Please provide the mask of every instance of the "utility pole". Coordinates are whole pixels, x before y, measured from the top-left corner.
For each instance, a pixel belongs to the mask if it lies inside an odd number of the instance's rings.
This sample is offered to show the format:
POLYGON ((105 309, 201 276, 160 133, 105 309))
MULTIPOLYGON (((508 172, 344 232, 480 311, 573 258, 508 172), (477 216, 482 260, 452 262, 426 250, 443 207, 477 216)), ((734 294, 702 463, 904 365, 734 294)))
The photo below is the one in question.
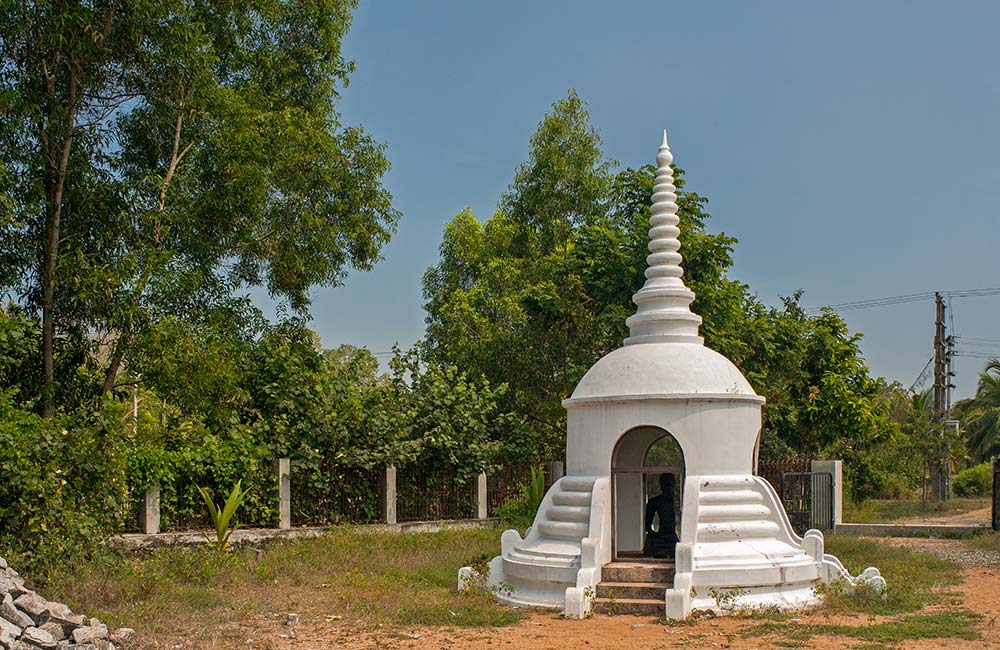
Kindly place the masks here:
POLYGON ((933 343, 934 349, 934 367, 933 404, 934 416, 936 420, 943 420, 945 408, 946 363, 945 336, 945 307, 943 299, 940 293, 935 293, 935 330, 933 343))
POLYGON ((940 429, 941 446, 931 463, 931 473, 932 491, 936 499, 944 500, 949 497, 951 459, 949 449, 944 437, 944 423, 950 409, 952 378, 951 364, 953 337, 947 336, 945 329, 945 319, 946 307, 941 293, 935 293, 934 373, 933 404, 934 426, 940 429))

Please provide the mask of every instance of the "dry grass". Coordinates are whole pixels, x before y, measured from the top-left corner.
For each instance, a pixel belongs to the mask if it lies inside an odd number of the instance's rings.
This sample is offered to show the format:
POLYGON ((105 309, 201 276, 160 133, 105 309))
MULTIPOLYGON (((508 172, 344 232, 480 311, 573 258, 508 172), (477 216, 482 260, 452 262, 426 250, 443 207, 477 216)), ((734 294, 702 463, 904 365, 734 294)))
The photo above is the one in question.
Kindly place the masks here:
POLYGON ((991 501, 987 498, 954 498, 944 501, 929 501, 924 506, 919 499, 905 500, 893 500, 873 499, 857 504, 846 504, 844 520, 853 523, 886 523, 922 517, 935 517, 962 514, 989 507, 991 501))
MULTIPOLYGON (((43 591, 47 597, 67 601, 74 609, 98 616, 113 626, 136 627, 145 646, 169 649, 195 647, 258 647, 261 636, 273 639, 290 630, 282 626, 284 612, 295 612, 301 615, 302 629, 328 629, 350 648, 353 630, 391 636, 413 626, 490 627, 509 624, 522 619, 522 612, 497 606, 489 594, 456 592, 457 568, 493 557, 499 548, 499 529, 449 531, 430 534, 383 534, 344 528, 320 539, 270 545, 260 551, 248 548, 221 555, 206 549, 162 549, 143 556, 106 555, 65 567, 53 574, 43 591), (247 646, 251 635, 259 641, 247 646)), ((907 638, 972 638, 978 617, 961 608, 961 596, 952 591, 962 579, 957 565, 930 555, 869 540, 830 535, 827 550, 838 555, 854 574, 870 564, 879 566, 889 582, 888 600, 831 592, 821 613, 868 616, 878 624, 829 626, 821 630, 806 629, 784 615, 753 617, 771 620, 751 635, 766 635, 771 643, 808 643, 811 635, 851 637, 858 642, 894 643, 907 638)))
POLYGON ((311 620, 342 620, 366 629, 383 624, 421 624, 457 626, 501 626, 521 619, 521 612, 497 606, 489 594, 456 591, 458 568, 494 555, 499 547, 499 531, 492 529, 453 531, 425 534, 390 534, 366 532, 345 528, 319 539, 269 545, 261 551, 249 548, 221 554, 204 547, 161 549, 143 556, 105 555, 56 573, 45 587, 45 597, 65 601, 75 610, 95 615, 114 626, 134 627, 148 644, 168 646, 169 640, 197 638, 231 642, 241 633, 240 621, 276 620, 286 612, 300 613, 304 624, 311 620))

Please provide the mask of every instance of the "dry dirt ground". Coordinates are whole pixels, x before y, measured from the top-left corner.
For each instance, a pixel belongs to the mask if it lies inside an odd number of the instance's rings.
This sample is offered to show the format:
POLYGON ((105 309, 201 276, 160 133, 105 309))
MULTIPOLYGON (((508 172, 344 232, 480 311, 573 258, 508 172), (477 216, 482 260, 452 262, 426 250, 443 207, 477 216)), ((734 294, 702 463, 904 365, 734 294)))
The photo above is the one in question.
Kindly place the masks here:
MULTIPOLYGON (((288 627, 285 620, 277 618, 248 620, 225 631, 213 646, 268 650, 388 649, 401 650, 457 649, 480 650, 503 648, 530 650, 581 648, 628 650, 667 648, 707 648, 757 649, 800 648, 870 650, 884 648, 969 650, 1000 647, 997 618, 1000 613, 1000 558, 994 553, 975 549, 957 540, 897 539, 893 543, 941 555, 964 566, 964 583, 960 588, 966 608, 984 615, 977 629, 982 638, 974 641, 949 638, 906 641, 900 644, 883 645, 845 636, 815 636, 803 641, 780 635, 747 635, 747 631, 767 621, 736 618, 719 618, 670 627, 647 617, 621 616, 598 616, 582 621, 570 621, 548 612, 536 612, 514 626, 495 628, 455 628, 408 626, 365 629, 318 613, 304 614, 298 626, 288 627)), ((877 617, 815 613, 791 620, 806 625, 861 625, 881 622, 877 617)))
POLYGON ((964 512, 941 514, 929 514, 925 516, 913 517, 903 519, 895 523, 912 524, 939 524, 962 525, 989 525, 991 518, 991 506, 987 505, 984 507, 964 512))

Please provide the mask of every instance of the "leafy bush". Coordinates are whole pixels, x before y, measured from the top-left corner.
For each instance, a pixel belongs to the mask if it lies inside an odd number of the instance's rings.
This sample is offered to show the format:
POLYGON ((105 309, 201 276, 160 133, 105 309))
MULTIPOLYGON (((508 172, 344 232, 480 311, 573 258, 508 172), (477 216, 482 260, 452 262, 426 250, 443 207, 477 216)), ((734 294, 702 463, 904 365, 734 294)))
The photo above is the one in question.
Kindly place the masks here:
POLYGON ((271 464, 273 456, 267 446, 259 443, 246 427, 234 427, 228 434, 218 435, 195 429, 200 435, 177 445, 148 443, 137 446, 128 463, 128 484, 135 498, 154 482, 159 482, 161 523, 163 529, 184 529, 210 525, 198 486, 203 486, 212 491, 230 489, 237 481, 244 480, 248 491, 241 512, 241 518, 244 523, 264 526, 274 524, 276 496, 272 492, 271 464))
POLYGON ((992 489, 993 471, 990 463, 984 463, 961 471, 954 478, 952 484, 956 496, 969 497, 984 496, 990 494, 992 489))
POLYGON ((109 401, 93 414, 64 415, 48 420, 14 406, 12 391, 0 392, 0 503, 0 555, 14 559, 29 570, 73 554, 104 539, 106 535, 119 528, 127 508, 125 430, 123 426, 125 411, 121 405, 109 401))
POLYGON ((496 510, 503 525, 523 531, 532 525, 538 509, 544 497, 544 473, 540 467, 531 467, 531 478, 520 486, 521 494, 510 499, 496 510))

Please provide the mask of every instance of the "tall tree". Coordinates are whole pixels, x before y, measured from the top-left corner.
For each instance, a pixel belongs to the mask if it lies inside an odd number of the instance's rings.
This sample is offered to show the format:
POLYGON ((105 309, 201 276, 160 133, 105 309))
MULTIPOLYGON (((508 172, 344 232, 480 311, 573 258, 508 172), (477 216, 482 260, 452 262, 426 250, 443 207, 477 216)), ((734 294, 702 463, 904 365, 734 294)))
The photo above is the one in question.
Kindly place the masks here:
POLYGON ((335 105, 354 65, 341 56, 341 41, 349 27, 354 0, 253 0, 237 3, 214 0, 66 0, 52 3, 3 0, 0 11, 0 98, 3 117, 0 156, 10 213, 0 224, 7 242, 0 252, 16 263, 14 278, 0 277, 25 305, 42 311, 45 367, 42 412, 53 413, 53 341, 57 329, 77 327, 104 334, 107 356, 104 388, 109 391, 140 333, 166 315, 201 318, 242 287, 260 285, 299 312, 308 309, 310 285, 340 283, 349 268, 370 269, 399 219, 380 180, 389 166, 383 148, 359 128, 342 126, 335 105))
MULTIPOLYGON (((619 346, 627 334, 625 319, 635 311, 630 298, 644 281, 654 169, 650 165, 610 174, 614 163, 605 159, 583 102, 573 92, 544 117, 532 139, 528 162, 520 166, 496 213, 483 224, 466 208, 445 227, 440 262, 424 274, 428 351, 432 357, 484 375, 494 384, 508 384, 512 406, 534 430, 539 455, 561 454, 564 445, 565 413, 560 404, 596 360, 619 346)), ((770 454, 842 454, 861 495, 878 489, 880 478, 870 451, 895 430, 882 399, 885 382, 871 377, 858 348, 859 339, 833 311, 807 316, 794 293, 779 309, 765 306, 752 295, 748 286, 729 277, 735 238, 708 231, 707 199, 687 189, 682 169, 675 169, 685 282, 698 295, 691 308, 703 317, 701 332, 709 346, 731 358, 768 402, 764 412, 764 445, 770 454)))
MULTIPOLYGON (((433 359, 476 370, 495 384, 509 384, 508 398, 533 429, 541 456, 562 453, 566 417, 560 404, 595 360, 618 345, 627 334, 623 321, 632 311, 631 296, 641 284, 645 265, 652 167, 612 174, 614 163, 603 158, 598 135, 580 98, 572 91, 544 117, 530 143, 529 160, 518 168, 509 191, 502 197, 498 211, 483 224, 466 208, 445 229, 440 262, 424 274, 428 350, 433 359)), ((686 254, 709 286, 728 267, 733 240, 723 235, 711 235, 704 231, 704 198, 682 190, 679 195, 686 254)))
POLYGON ((993 358, 980 375, 975 395, 956 404, 956 410, 964 420, 964 426, 968 439, 969 450, 977 461, 983 461, 1000 454, 1000 359, 993 358))

